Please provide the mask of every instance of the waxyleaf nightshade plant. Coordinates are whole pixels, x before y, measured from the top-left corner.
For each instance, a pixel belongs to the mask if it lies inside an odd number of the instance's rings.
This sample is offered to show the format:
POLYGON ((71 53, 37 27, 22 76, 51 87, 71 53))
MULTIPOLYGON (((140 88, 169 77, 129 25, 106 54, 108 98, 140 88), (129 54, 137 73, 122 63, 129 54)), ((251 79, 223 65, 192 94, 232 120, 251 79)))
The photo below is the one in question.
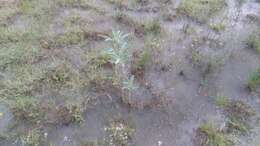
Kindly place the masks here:
POLYGON ((117 64, 121 63, 119 64, 124 64, 126 61, 127 63, 128 55, 125 50, 119 50, 117 51, 113 48, 109 48, 105 50, 105 54, 109 56, 110 58, 110 62, 117 65, 117 64))
POLYGON ((129 51, 127 37, 128 39, 129 34, 125 34, 119 30, 115 31, 114 29, 111 36, 104 36, 106 42, 110 42, 111 43, 111 47, 104 50, 104 53, 109 57, 111 64, 112 62, 115 66, 114 70, 115 72, 116 82, 118 85, 118 82, 121 87, 122 93, 128 97, 128 99, 131 95, 131 92, 135 89, 134 82, 134 78, 133 74, 129 79, 128 65, 127 67, 130 57, 130 53, 129 51))
POLYGON ((118 64, 124 65, 127 62, 129 58, 128 45, 127 40, 126 40, 129 35, 130 34, 125 34, 118 30, 119 31, 114 31, 113 29, 111 36, 105 36, 105 41, 107 42, 111 42, 112 46, 111 48, 108 48, 104 50, 104 53, 108 55, 110 58, 110 62, 117 65, 118 64))

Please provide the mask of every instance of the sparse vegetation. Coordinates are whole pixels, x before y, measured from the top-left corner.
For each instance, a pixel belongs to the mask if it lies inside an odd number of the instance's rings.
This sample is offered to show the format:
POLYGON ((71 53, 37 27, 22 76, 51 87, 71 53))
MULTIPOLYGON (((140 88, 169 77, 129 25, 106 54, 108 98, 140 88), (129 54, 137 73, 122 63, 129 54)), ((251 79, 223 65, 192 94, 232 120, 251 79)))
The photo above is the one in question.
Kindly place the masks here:
POLYGON ((256 51, 257 54, 260 54, 260 36, 256 33, 252 33, 247 40, 247 46, 252 49, 256 51))
POLYGON ((223 96, 218 96, 216 99, 216 104, 221 107, 223 108, 227 106, 229 101, 228 101, 227 97, 223 96))
POLYGON ((253 91, 258 92, 258 91, 260 87, 260 69, 257 69, 255 72, 250 75, 247 85, 250 90, 253 91))
POLYGON ((210 26, 213 30, 217 32, 221 32, 221 31, 225 30, 226 26, 224 23, 214 23, 216 24, 211 24, 210 26))
POLYGON ((255 110, 247 104, 241 101, 230 100, 227 98, 223 96, 219 96, 216 101, 217 105, 221 107, 224 111, 228 118, 227 125, 227 132, 229 132, 247 134, 249 133, 251 126, 250 127, 251 122, 251 118, 255 115, 255 110))
POLYGON ((150 60, 151 59, 150 52, 149 53, 148 49, 144 49, 141 53, 134 55, 135 58, 132 64, 131 69, 132 74, 134 74, 137 78, 139 77, 143 77, 145 68, 145 64, 146 66, 147 64, 150 60))
POLYGON ((58 35, 58 36, 54 38, 54 42, 56 46, 65 46, 78 44, 84 41, 84 32, 80 30, 73 30, 73 31, 65 33, 66 34, 58 35))
POLYGON ((208 1, 202 0, 183 0, 180 5, 178 9, 179 12, 182 13, 183 13, 193 18, 199 20, 197 21, 205 22, 208 20, 225 6, 225 0, 206 0, 208 1))
POLYGON ((108 137, 107 144, 110 146, 115 146, 113 145, 120 146, 127 146, 131 144, 131 140, 133 136, 134 132, 134 129, 130 127, 126 124, 123 122, 118 121, 114 121, 113 123, 112 121, 108 127, 105 127, 105 131, 108 133, 108 137))
POLYGON ((144 24, 144 29, 146 33, 150 33, 156 35, 160 34, 162 30, 161 25, 159 21, 160 20, 151 20, 153 21, 146 22, 145 26, 144 24))
POLYGON ((220 130, 211 122, 210 122, 203 124, 198 128, 196 137, 195 142, 197 146, 233 146, 235 145, 233 141, 226 135, 220 130))
MULTIPOLYGON (((194 66, 199 68, 201 72, 201 74, 204 80, 205 80, 209 77, 214 74, 218 71, 219 71, 221 66, 225 63, 226 56, 218 55, 206 55, 195 49, 191 49, 191 61, 194 66)), ((226 53, 225 55, 227 55, 226 53)))

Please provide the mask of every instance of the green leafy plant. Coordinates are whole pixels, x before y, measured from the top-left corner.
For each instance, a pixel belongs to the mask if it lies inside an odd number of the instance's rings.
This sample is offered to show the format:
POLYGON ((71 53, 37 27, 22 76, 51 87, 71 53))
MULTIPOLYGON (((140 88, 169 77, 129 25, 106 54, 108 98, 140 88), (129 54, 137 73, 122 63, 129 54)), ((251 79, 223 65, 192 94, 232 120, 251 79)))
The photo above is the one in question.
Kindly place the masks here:
POLYGON ((128 74, 126 68, 126 66, 130 57, 128 49, 128 44, 127 40, 126 40, 129 35, 130 34, 125 34, 119 30, 117 31, 113 30, 111 36, 105 36, 105 40, 106 42, 110 42, 112 46, 111 47, 104 50, 104 54, 106 54, 109 58, 110 62, 115 65, 115 75, 117 79, 117 81, 121 82, 126 79, 127 79, 128 74))
POLYGON ((109 55, 111 60, 110 59, 111 63, 118 65, 116 64, 119 64, 124 65, 128 59, 129 58, 128 51, 128 44, 126 40, 126 39, 129 35, 130 34, 125 34, 118 30, 119 31, 112 31, 112 36, 110 37, 104 37, 106 38, 105 41, 110 42, 112 43, 112 47, 105 50, 105 53, 109 55))

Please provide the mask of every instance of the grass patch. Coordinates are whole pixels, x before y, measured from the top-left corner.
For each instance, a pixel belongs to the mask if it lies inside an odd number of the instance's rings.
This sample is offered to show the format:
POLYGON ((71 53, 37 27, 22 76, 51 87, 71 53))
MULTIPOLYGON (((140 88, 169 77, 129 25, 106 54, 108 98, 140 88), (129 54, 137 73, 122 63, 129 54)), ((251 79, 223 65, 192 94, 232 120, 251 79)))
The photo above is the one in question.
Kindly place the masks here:
POLYGON ((247 85, 250 90, 256 92, 259 90, 260 86, 260 68, 258 68, 255 72, 251 74, 248 80, 247 85))
POLYGON ((4 43, 13 42, 22 41, 20 40, 25 39, 21 36, 23 36, 23 31, 15 27, 0 27, 0 44, 4 43))
POLYGON ((216 13, 222 9, 225 5, 225 0, 182 0, 180 4, 178 10, 179 12, 184 14, 197 20, 203 22, 207 22, 207 20, 213 16, 216 13))
POLYGON ((233 132, 239 132, 243 134, 249 132, 250 128, 249 122, 251 117, 252 117, 255 115, 255 111, 248 105, 241 101, 232 101, 226 106, 225 110, 229 118, 228 125, 228 131, 233 132))
POLYGON ((216 103, 218 106, 223 108, 227 106, 229 101, 228 101, 227 97, 223 96, 218 96, 216 99, 216 103))
POLYGON ((224 133, 217 128, 216 127, 212 122, 208 122, 204 124, 203 124, 197 129, 196 138, 195 142, 197 146, 233 146, 235 145, 233 141, 227 137, 224 133))
POLYGON ((40 54, 40 50, 36 48, 31 47, 24 43, 15 43, 11 44, 6 44, 9 46, 4 46, 0 48, 0 67, 4 68, 8 66, 6 65, 17 64, 15 65, 20 64, 28 63, 32 62, 32 60, 36 59, 36 57, 40 54))
POLYGON ((84 41, 85 38, 84 33, 83 31, 79 30, 73 30, 68 32, 67 32, 61 35, 59 35, 54 38, 54 42, 55 46, 62 46, 75 45, 80 43, 84 41))
POLYGON ((54 124, 59 125, 68 125, 74 123, 82 124, 84 121, 84 119, 82 115, 84 111, 84 109, 81 105, 73 104, 66 104, 62 106, 60 106, 58 107, 55 115, 56 115, 56 121, 54 121, 54 124))
POLYGON ((66 89, 70 88, 73 89, 77 87, 79 87, 84 83, 82 83, 83 81, 78 72, 77 72, 73 69, 71 65, 65 62, 63 62, 46 69, 44 77, 42 80, 50 89, 56 91, 54 90, 60 91, 58 90, 67 88, 66 89))
POLYGON ((36 18, 37 17, 41 17, 41 15, 44 15, 45 17, 49 17, 46 15, 51 13, 50 9, 51 10, 55 4, 54 1, 38 0, 20 0, 18 3, 18 10, 22 15, 27 16, 31 16, 36 18))
POLYGON ((137 77, 143 77, 144 75, 145 65, 149 62, 151 57, 150 54, 149 50, 147 49, 142 50, 139 54, 134 54, 134 61, 133 59, 131 70, 132 74, 133 74, 137 77))
POLYGON ((260 54, 260 35, 259 35, 256 33, 252 33, 247 40, 246 43, 249 48, 255 50, 257 54, 260 54))
POLYGON ((211 28, 215 31, 218 32, 224 31, 226 29, 226 25, 222 23, 214 23, 216 24, 211 24, 210 27, 211 28))
POLYGON ((31 94, 33 90, 37 89, 38 85, 41 80, 43 76, 43 75, 39 70, 35 69, 33 69, 32 65, 14 65, 12 66, 8 66, 8 67, 4 73, 3 71, 3 75, 6 75, 4 81, 3 79, 0 83, 1 88, 0 89, 0 93, 2 100, 6 100, 6 102, 12 101, 12 102, 16 100, 16 98, 32 96, 32 94, 31 94))
POLYGON ((40 107, 39 101, 38 103, 37 100, 34 99, 29 97, 17 97, 14 104, 12 105, 11 106, 11 110, 16 120, 19 121, 28 122, 32 124, 36 124, 43 120, 44 118, 45 113, 44 112, 40 107))
POLYGON ((17 14, 17 9, 14 7, 8 6, 10 7, 5 7, 1 8, 0 6, 0 19, 1 23, 14 16, 17 14))
POLYGON ((191 53, 190 60, 191 58, 191 63, 201 71, 202 76, 204 80, 206 79, 220 70, 221 66, 225 63, 226 56, 220 55, 214 55, 206 54, 202 54, 201 51, 195 50, 197 49, 192 48, 190 52, 191 53))
POLYGON ((227 132, 230 133, 232 132, 244 134, 249 133, 251 126, 250 127, 250 122, 251 118, 255 115, 255 111, 252 108, 252 107, 245 103, 241 101, 230 100, 225 97, 221 96, 219 97, 218 97, 216 101, 217 105, 221 107, 225 112, 228 118, 227 125, 227 132))
POLYGON ((156 35, 160 34, 162 30, 161 25, 159 21, 160 20, 153 20, 145 23, 144 28, 145 32, 149 34, 149 33, 152 34, 156 35))

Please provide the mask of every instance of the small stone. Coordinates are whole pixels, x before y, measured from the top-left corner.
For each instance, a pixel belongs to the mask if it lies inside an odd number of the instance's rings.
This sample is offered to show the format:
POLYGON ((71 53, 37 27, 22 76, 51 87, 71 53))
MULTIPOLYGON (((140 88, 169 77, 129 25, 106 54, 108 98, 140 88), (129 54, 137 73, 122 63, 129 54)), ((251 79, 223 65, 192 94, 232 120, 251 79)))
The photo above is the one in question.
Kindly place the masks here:
POLYGON ((161 146, 162 145, 162 141, 158 141, 158 146, 161 146))

